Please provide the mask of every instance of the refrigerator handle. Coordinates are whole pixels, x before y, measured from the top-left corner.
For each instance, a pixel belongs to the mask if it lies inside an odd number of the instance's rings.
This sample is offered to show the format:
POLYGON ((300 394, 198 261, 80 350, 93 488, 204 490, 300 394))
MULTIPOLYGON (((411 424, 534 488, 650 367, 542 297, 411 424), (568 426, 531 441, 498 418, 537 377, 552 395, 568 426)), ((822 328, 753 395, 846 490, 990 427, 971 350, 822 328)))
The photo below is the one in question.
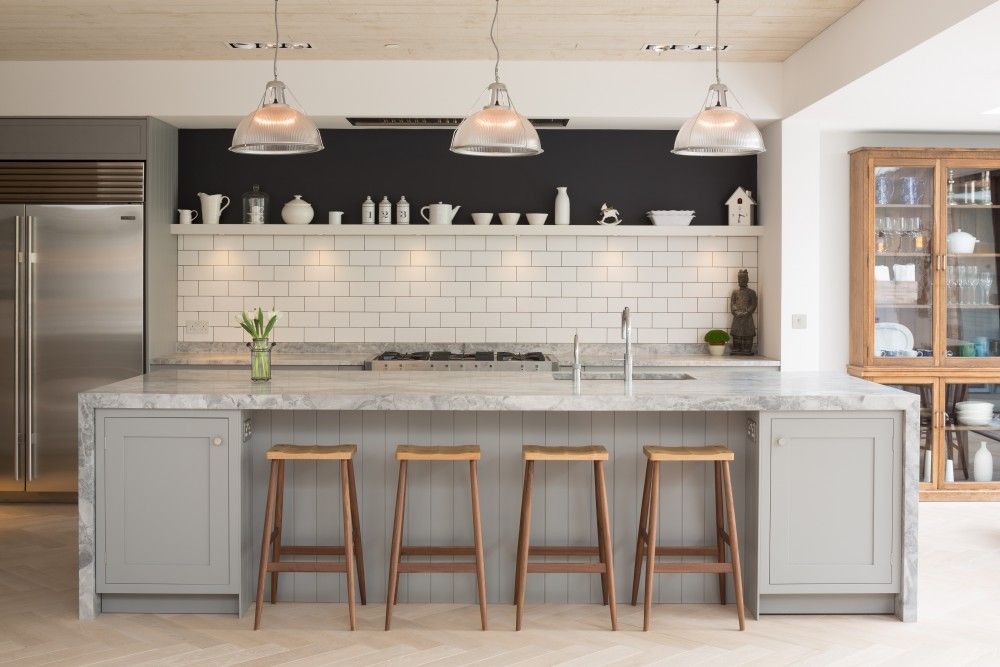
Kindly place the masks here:
POLYGON ((32 379, 34 362, 33 357, 33 291, 34 251, 33 238, 35 217, 28 215, 25 233, 26 239, 25 269, 26 285, 25 322, 25 349, 27 362, 25 366, 25 427, 24 432, 26 477, 28 482, 34 481, 34 434, 33 411, 33 392, 32 379))
MULTIPOLYGON (((14 479, 20 482, 21 452, 23 438, 21 425, 20 359, 21 327, 18 325, 14 338, 14 432, 14 479)), ((21 215, 15 215, 15 261, 14 284, 14 315, 15 322, 21 322, 21 274, 23 262, 23 256, 21 236, 21 215)))

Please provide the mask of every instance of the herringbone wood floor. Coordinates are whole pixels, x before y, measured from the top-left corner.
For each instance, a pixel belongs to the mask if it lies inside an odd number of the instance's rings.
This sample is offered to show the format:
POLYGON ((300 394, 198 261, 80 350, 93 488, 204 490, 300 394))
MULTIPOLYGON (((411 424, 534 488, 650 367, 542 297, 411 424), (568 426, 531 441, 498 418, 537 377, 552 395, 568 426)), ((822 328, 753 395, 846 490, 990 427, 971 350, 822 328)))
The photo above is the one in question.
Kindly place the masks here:
POLYGON ((346 632, 346 610, 342 605, 282 604, 267 607, 262 631, 252 632, 250 617, 171 615, 105 615, 90 623, 76 620, 76 510, 74 506, 0 505, 0 664, 29 665, 406 665, 701 665, 1000 665, 1000 504, 921 504, 920 622, 906 625, 888 617, 816 616, 773 616, 749 623, 747 633, 737 633, 733 608, 714 605, 663 605, 655 608, 654 632, 641 633, 641 608, 620 607, 622 632, 608 631, 606 609, 595 605, 542 606, 527 609, 525 632, 513 633, 513 608, 507 605, 490 606, 492 632, 477 632, 478 612, 472 605, 399 605, 392 633, 381 632, 383 606, 374 604, 359 611, 360 632, 346 632))

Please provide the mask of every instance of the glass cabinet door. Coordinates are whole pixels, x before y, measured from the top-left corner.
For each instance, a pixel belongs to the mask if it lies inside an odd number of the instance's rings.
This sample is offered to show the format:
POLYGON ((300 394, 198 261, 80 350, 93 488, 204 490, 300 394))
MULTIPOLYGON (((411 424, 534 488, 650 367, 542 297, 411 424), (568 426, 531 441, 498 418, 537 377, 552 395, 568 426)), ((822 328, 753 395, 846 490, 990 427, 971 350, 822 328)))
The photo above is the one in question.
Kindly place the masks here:
POLYGON ((936 461, 937 455, 934 445, 938 430, 935 421, 935 409, 940 410, 939 401, 935 391, 938 383, 935 379, 930 377, 908 378, 904 381, 897 378, 881 377, 870 377, 871 381, 917 395, 920 401, 919 434, 920 490, 932 490, 938 482, 936 475, 936 461))
POLYGON ((947 162, 943 171, 946 182, 946 263, 944 324, 946 365, 973 366, 997 363, 982 358, 1000 356, 1000 307, 997 296, 997 275, 1000 263, 1000 163, 991 167, 958 165, 947 162))
POLYGON ((934 231, 935 227, 934 202, 935 168, 932 164, 917 166, 898 166, 876 165, 874 169, 874 276, 874 330, 872 355, 878 365, 932 365, 935 351, 934 339, 935 247, 934 231))
POLYGON ((1000 407, 1000 384, 988 383, 946 381, 943 385, 944 413, 943 445, 940 450, 943 456, 938 469, 942 483, 938 486, 949 489, 973 489, 994 488, 1000 480, 1000 421, 997 417, 997 412, 1000 407))

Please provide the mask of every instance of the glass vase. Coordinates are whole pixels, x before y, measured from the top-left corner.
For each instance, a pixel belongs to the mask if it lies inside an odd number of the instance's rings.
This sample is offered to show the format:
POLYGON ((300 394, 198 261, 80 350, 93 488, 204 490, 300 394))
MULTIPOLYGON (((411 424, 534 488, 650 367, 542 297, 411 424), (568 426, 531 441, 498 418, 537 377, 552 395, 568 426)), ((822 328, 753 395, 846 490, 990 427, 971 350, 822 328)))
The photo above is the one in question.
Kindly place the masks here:
POLYGON ((252 342, 246 344, 250 349, 251 380, 255 382, 265 382, 271 380, 271 350, 274 344, 269 342, 268 338, 255 338, 252 342))

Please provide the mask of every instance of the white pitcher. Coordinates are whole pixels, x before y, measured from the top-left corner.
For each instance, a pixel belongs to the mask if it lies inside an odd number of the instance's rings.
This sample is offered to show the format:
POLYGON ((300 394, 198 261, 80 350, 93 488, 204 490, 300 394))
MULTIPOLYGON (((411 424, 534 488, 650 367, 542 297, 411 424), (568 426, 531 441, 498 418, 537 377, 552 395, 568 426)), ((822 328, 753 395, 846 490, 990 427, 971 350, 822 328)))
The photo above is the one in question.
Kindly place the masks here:
POLYGON ((202 216, 202 224, 219 224, 221 213, 230 205, 230 199, 228 196, 219 194, 209 194, 198 192, 201 204, 202 216), (223 198, 225 201, 224 205, 222 202, 223 198))
POLYGON ((461 207, 438 202, 438 203, 422 207, 420 212, 422 217, 430 224, 435 225, 450 225, 461 207))

